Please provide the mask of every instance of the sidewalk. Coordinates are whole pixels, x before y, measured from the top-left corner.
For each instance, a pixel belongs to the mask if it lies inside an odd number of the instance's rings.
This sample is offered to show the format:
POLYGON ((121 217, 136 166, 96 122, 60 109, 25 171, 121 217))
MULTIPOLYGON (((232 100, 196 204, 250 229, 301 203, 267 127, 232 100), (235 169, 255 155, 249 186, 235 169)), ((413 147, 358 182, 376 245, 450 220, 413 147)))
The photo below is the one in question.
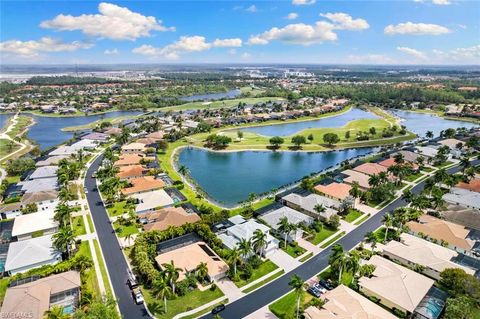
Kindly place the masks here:
POLYGON ((314 254, 316 254, 322 251, 322 249, 308 241, 302 238, 301 238, 297 240, 299 246, 314 254))
POLYGON ((229 302, 232 302, 238 299, 239 299, 245 295, 229 278, 225 277, 214 283, 222 290, 222 291, 229 300, 229 302))

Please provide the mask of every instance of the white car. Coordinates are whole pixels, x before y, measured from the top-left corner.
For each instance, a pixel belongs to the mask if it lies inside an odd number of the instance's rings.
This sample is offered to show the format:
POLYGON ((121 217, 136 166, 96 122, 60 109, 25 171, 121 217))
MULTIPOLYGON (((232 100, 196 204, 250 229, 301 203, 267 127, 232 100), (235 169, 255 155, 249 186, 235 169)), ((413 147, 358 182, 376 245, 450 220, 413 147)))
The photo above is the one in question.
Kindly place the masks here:
POLYGON ((132 290, 132 296, 134 300, 137 305, 142 304, 144 303, 144 299, 140 289, 138 288, 132 290))

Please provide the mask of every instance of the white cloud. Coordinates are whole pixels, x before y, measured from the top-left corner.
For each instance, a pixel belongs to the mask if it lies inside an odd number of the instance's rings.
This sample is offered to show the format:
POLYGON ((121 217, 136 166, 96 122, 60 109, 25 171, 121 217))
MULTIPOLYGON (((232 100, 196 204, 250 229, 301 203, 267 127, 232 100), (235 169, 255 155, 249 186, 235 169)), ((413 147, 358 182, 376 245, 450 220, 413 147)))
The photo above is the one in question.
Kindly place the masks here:
POLYGON ((363 19, 359 18, 358 19, 354 19, 349 15, 345 13, 328 13, 324 14, 320 14, 320 16, 324 17, 332 21, 335 25, 335 29, 344 30, 361 30, 368 29, 369 25, 367 21, 363 19))
POLYGON ((255 5, 251 5, 250 7, 246 8, 246 11, 254 13, 255 12, 257 12, 257 9, 255 5))
POLYGON ((242 54, 241 57, 243 59, 250 59, 252 56, 250 53, 246 52, 242 54))
POLYGON ((291 13, 289 13, 285 18, 289 20, 293 20, 297 19, 299 15, 297 13, 293 12, 291 13))
POLYGON ((183 54, 204 51, 216 47, 241 47, 242 43, 241 39, 236 38, 228 39, 216 39, 211 43, 207 42, 205 37, 201 36, 182 36, 179 40, 162 48, 157 48, 150 45, 143 45, 132 50, 133 53, 139 54, 151 57, 162 57, 168 59, 178 59, 183 54))
POLYGON ((79 41, 74 41, 70 43, 66 43, 49 37, 43 37, 38 40, 23 41, 17 40, 11 40, 0 43, 0 52, 4 52, 8 54, 19 56, 25 58, 33 58, 38 57, 41 53, 58 52, 70 52, 75 51, 79 49, 87 49, 93 46, 91 43, 87 43, 79 41))
MULTIPOLYGON (((432 0, 431 3, 435 5, 449 5, 452 3, 448 0, 432 0)), ((413 1, 419 3, 423 3, 427 1, 425 0, 413 0, 413 1)))
POLYGON ((302 23, 290 24, 281 28, 275 27, 260 34, 252 35, 249 39, 248 43, 252 45, 263 45, 267 44, 271 41, 276 40, 289 44, 309 45, 329 41, 334 41, 338 39, 335 30, 362 30, 369 27, 367 21, 360 19, 353 19, 350 15, 343 13, 329 13, 320 15, 330 20, 330 22, 324 21, 318 21, 312 25, 302 23))
POLYGON ((119 53, 118 49, 114 48, 115 49, 106 49, 104 52, 105 55, 118 55, 119 53))
POLYGON ((292 4, 295 5, 312 5, 316 3, 316 0, 292 0, 292 4))
POLYGON ((480 64, 480 44, 471 47, 463 48, 457 48, 449 51, 433 50, 434 55, 439 61, 443 63, 458 64, 458 63, 463 64, 480 64))
POLYGON ((404 53, 414 57, 414 58, 423 60, 427 58, 424 52, 412 48, 406 47, 397 47, 397 50, 404 53))
POLYGON ((439 35, 448 33, 452 32, 449 29, 440 25, 434 24, 419 23, 405 22, 407 23, 402 23, 395 25, 388 25, 384 30, 385 35, 398 35, 396 34, 405 35, 439 35))
POLYGON ((394 60, 387 56, 382 54, 367 54, 365 55, 352 55, 348 56, 347 61, 347 63, 356 64, 394 64, 395 62, 394 60))
POLYGON ((66 15, 62 14, 58 15, 52 20, 43 21, 40 26, 44 28, 48 28, 63 31, 71 31, 80 30, 86 35, 115 40, 134 40, 141 37, 150 36, 150 31, 173 31, 175 28, 168 28, 162 25, 162 21, 152 16, 146 16, 132 11, 127 8, 108 3, 103 2, 98 5, 99 14, 83 14, 79 16, 66 15))

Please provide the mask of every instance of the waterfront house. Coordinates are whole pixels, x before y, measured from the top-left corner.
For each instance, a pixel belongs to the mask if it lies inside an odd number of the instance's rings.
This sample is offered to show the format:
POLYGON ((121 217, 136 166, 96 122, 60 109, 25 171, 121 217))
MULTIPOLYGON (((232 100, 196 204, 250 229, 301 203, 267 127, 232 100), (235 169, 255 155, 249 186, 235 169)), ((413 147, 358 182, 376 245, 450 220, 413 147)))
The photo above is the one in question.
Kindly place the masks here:
POLYGON ((331 198, 330 198, 316 194, 311 194, 304 196, 294 193, 290 193, 282 198, 282 202, 287 206, 294 209, 304 213, 314 218, 320 218, 325 220, 329 219, 332 215, 336 214, 340 204, 339 202, 331 198), (317 206, 322 206, 325 208, 325 212, 318 213, 316 209, 317 206))
POLYGON ((152 191, 134 194, 129 196, 137 200, 137 204, 135 209, 137 214, 143 213, 155 210, 160 208, 172 206, 174 203, 174 201, 170 195, 162 189, 152 191))
POLYGON ((55 178, 57 175, 58 166, 43 166, 37 168, 32 172, 28 178, 29 180, 33 180, 45 178, 55 178))
POLYGON ((144 177, 148 170, 146 169, 141 165, 132 165, 128 166, 120 166, 119 171, 116 175, 119 179, 123 180, 127 180, 135 178, 144 177))
MULTIPOLYGON (((350 185, 343 183, 334 182, 324 185, 320 184, 314 187, 315 190, 320 193, 330 198, 341 201, 350 196, 349 194, 351 187, 350 185)), ((334 207, 338 208, 339 204, 338 204, 334 207)))
POLYGON ((195 213, 189 213, 181 207, 167 207, 155 211, 138 214, 139 221, 145 225, 143 227, 145 231, 157 230, 161 231, 166 230, 169 226, 178 227, 188 223, 193 223, 197 222, 201 220, 199 216, 195 213))
POLYGON ((55 306, 62 306, 64 310, 64 314, 69 315, 73 313, 79 304, 81 284, 80 273, 76 271, 69 271, 49 276, 44 278, 28 280, 24 283, 9 287, 6 291, 1 310, 1 314, 20 314, 18 313, 28 314, 28 318, 33 319, 40 319, 45 318, 45 312, 55 306))
POLYGON ((343 178, 343 182, 350 185, 354 183, 358 183, 359 187, 365 190, 370 188, 371 187, 369 183, 370 176, 361 172, 348 169, 341 172, 341 174, 347 176, 343 178))
POLYGON ((354 168, 353 169, 353 170, 370 176, 375 175, 377 175, 383 172, 387 174, 387 167, 381 165, 376 163, 364 163, 354 168))
POLYGON ((36 180, 30 180, 17 183, 20 187, 21 185, 21 190, 25 193, 34 193, 44 191, 54 191, 58 189, 58 184, 57 177, 52 177, 54 178, 44 178, 36 180))
POLYGON ((107 141, 108 140, 110 136, 108 134, 104 133, 97 132, 94 132, 90 133, 81 137, 81 139, 83 139, 95 141, 99 143, 103 143, 107 141))
POLYGON ((121 154, 118 159, 114 164, 115 167, 127 166, 132 165, 139 165, 142 163, 142 159, 144 161, 152 161, 156 159, 151 157, 146 157, 140 154, 121 154))
POLYGON ((47 166, 58 165, 59 162, 63 159, 65 159, 69 157, 65 155, 57 155, 55 156, 50 156, 36 162, 36 167, 47 166))
POLYGON ((147 192, 153 191, 164 187, 165 183, 161 180, 157 179, 153 176, 145 176, 141 177, 135 178, 128 180, 131 185, 130 187, 127 187, 121 190, 122 194, 126 195, 130 195, 147 192))
POLYGON ((187 273, 195 273, 197 268, 200 263, 206 263, 208 270, 208 276, 211 281, 217 281, 220 279, 225 277, 229 268, 227 264, 204 242, 196 242, 191 244, 174 249, 161 254, 156 257, 155 260, 158 266, 162 269, 164 264, 169 264, 173 262, 175 266, 181 269, 178 279, 180 281, 185 279, 187 273))
MULTIPOLYGON (((260 216, 259 218, 272 228, 272 232, 273 232, 282 239, 285 235, 279 231, 280 223, 280 219, 286 218, 290 224, 298 225, 302 224, 306 226, 310 225, 314 219, 311 217, 289 207, 285 206, 260 216)), ((287 235, 287 241, 295 241, 303 237, 303 229, 299 228, 293 232, 287 235)))
POLYGON ((144 152, 146 147, 145 144, 136 142, 132 143, 126 144, 121 147, 121 150, 122 154, 140 154, 144 152))

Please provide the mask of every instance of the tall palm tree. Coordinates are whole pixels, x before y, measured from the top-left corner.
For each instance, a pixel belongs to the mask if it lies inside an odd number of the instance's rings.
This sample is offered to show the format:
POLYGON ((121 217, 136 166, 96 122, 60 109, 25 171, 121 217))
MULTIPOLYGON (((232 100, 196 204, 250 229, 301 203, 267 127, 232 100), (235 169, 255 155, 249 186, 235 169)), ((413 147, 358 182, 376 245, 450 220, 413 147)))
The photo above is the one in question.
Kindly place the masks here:
POLYGON ((360 254, 357 250, 353 250, 353 251, 349 253, 347 263, 346 265, 348 270, 350 270, 352 274, 352 277, 351 282, 352 282, 359 271, 361 266, 360 262, 361 258, 360 254))
POLYGON ((70 227, 61 227, 58 231, 58 232, 53 235, 53 244, 55 248, 65 254, 66 254, 67 258, 70 258, 70 247, 73 243, 75 238, 73 231, 70 227))
POLYGON ((292 228, 290 223, 289 222, 287 217, 282 217, 279 221, 277 225, 279 226, 278 229, 278 231, 284 234, 284 239, 285 249, 287 246, 287 238, 292 228))
POLYGON ((172 288, 173 294, 175 294, 175 286, 180 274, 181 268, 176 267, 172 259, 171 262, 162 264, 167 280, 171 286, 172 288))
POLYGON ((315 212, 317 212, 319 216, 320 215, 326 211, 326 207, 325 209, 324 205, 320 204, 316 204, 314 207, 315 212))
POLYGON ((64 202, 73 200, 74 199, 74 195, 73 193, 69 191, 68 187, 62 187, 59 192, 59 199, 64 202))
POLYGON ((64 308, 65 307, 61 306, 54 305, 53 307, 46 311, 45 310, 44 317, 46 319, 66 319, 70 318, 70 316, 66 314, 64 314, 64 308))
POLYGON ((388 235, 388 231, 391 226, 392 228, 393 222, 393 218, 391 214, 389 213, 387 213, 383 216, 382 221, 385 227, 385 236, 384 241, 387 242, 388 235))
POLYGON ((349 195, 353 197, 354 198, 353 207, 354 209, 355 207, 355 203, 356 199, 361 197, 362 193, 362 192, 360 189, 359 183, 355 181, 351 184, 351 188, 349 191, 349 195))
POLYGON ((252 252, 253 250, 251 241, 243 238, 240 241, 238 244, 238 248, 243 259, 244 264, 246 262, 249 256, 252 252))
POLYGON ((181 175, 185 176, 187 175, 189 171, 187 167, 185 165, 181 165, 178 169, 178 171, 181 175))
POLYGON ((227 262, 231 265, 229 266, 233 267, 234 275, 235 277, 237 274, 237 264, 242 261, 241 256, 240 250, 236 247, 232 249, 231 249, 228 254, 227 257, 227 262))
POLYGON ((63 227, 69 224, 70 220, 71 209, 70 206, 65 203, 61 202, 63 203, 58 204, 56 208, 55 209, 54 220, 58 222, 60 225, 60 227, 63 227))
POLYGON ((158 279, 153 282, 153 290, 155 297, 159 299, 163 299, 164 305, 164 311, 166 314, 167 310, 167 298, 171 297, 173 294, 172 288, 169 286, 167 281, 163 274, 162 274, 158 279))
POLYGON ((432 131, 428 131, 426 132, 426 136, 428 139, 432 139, 434 136, 433 132, 432 131))
POLYGON ((469 158, 467 157, 462 157, 460 161, 460 163, 462 167, 462 171, 465 172, 466 169, 471 166, 471 163, 469 158))
POLYGON ((365 236, 366 242, 370 244, 371 247, 373 252, 375 252, 375 250, 377 243, 377 238, 375 234, 371 231, 368 231, 365 236))
POLYGON ((343 248, 340 244, 336 244, 336 245, 332 247, 332 250, 329 258, 329 262, 331 267, 337 269, 339 272, 338 281, 339 285, 341 283, 342 273, 343 269, 346 267, 348 260, 348 254, 343 248))
POLYGON ((196 268, 196 273, 199 278, 200 279, 205 280, 205 279, 208 275, 208 267, 207 263, 203 262, 201 262, 196 268))
POLYGON ((294 292, 297 296, 296 301, 296 318, 298 319, 299 315, 300 304, 300 300, 302 296, 303 292, 303 288, 305 284, 301 277, 296 274, 294 274, 290 279, 289 283, 288 283, 291 288, 293 288, 294 292))
POLYGON ((403 164, 405 160, 404 161, 404 157, 403 154, 399 153, 398 153, 394 155, 394 162, 397 164, 403 164))
POLYGON ((368 184, 373 187, 374 187, 378 186, 381 182, 379 175, 375 174, 371 175, 368 181, 368 184))
POLYGON ((264 255, 264 251, 267 247, 268 245, 267 238, 267 234, 259 229, 256 229, 253 234, 253 240, 252 242, 253 248, 261 257, 264 255))

